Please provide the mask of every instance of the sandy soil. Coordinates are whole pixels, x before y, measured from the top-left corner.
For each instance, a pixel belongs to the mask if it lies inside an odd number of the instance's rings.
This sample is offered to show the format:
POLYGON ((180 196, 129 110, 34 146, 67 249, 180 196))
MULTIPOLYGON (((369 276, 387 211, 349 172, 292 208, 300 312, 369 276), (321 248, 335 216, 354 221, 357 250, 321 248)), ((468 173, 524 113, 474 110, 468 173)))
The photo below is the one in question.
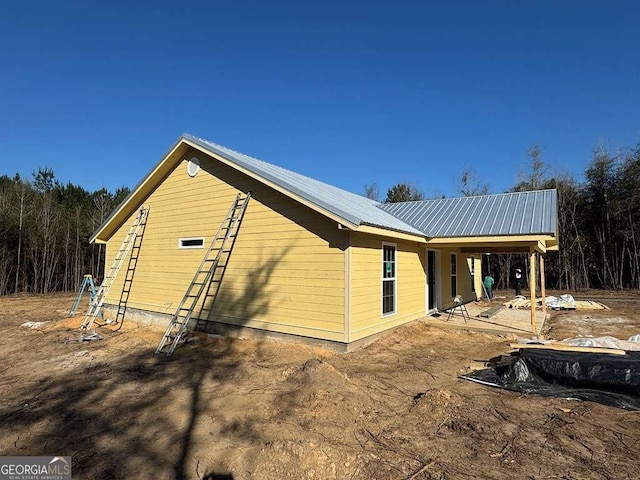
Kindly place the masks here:
MULTIPOLYGON (((73 455, 74 478, 85 479, 416 479, 637 479, 640 474, 640 415, 592 403, 517 394, 460 380, 457 375, 482 367, 489 359, 508 352, 511 338, 463 331, 443 331, 419 322, 396 330, 370 346, 351 354, 337 354, 310 347, 267 341, 196 336, 168 358, 153 354, 162 332, 126 324, 118 333, 101 328, 105 340, 78 343, 79 318, 65 319, 72 295, 0 297, 1 362, 0 367, 0 455, 73 455), (26 321, 48 322, 35 328, 20 327, 26 321)), ((546 337, 562 339, 580 334, 608 334, 624 338, 640 331, 640 302, 610 300, 608 312, 556 312, 546 326, 546 337)))

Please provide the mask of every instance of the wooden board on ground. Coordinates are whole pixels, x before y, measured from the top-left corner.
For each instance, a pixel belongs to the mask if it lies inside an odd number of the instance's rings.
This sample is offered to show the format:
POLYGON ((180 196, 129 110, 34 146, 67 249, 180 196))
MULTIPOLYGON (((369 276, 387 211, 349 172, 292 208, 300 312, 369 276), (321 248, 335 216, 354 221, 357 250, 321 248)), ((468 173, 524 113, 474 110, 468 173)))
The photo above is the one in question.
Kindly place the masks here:
POLYGON ((559 343, 536 344, 534 343, 524 344, 512 343, 509 347, 516 349, 541 349, 565 351, 593 353, 600 353, 620 355, 625 355, 626 351, 621 349, 594 347, 587 347, 575 346, 567 344, 559 343))
POLYGON ((596 301, 586 300, 575 300, 576 309, 583 310, 609 310, 609 307, 601 303, 596 301))
POLYGON ((503 305, 495 305, 489 309, 480 313, 478 316, 484 318, 489 318, 504 309, 506 307, 503 305))
MULTIPOLYGON (((547 308, 554 310, 609 310, 609 307, 597 301, 585 300, 575 300, 572 304, 568 302, 562 302, 557 306, 553 307, 549 306, 547 308)), ((532 307, 529 299, 522 297, 517 297, 503 304, 505 307, 513 309, 529 309, 532 307)), ((537 298, 535 303, 538 309, 542 303, 542 298, 537 298)))
POLYGON ((503 304, 503 305, 508 308, 517 309, 526 308, 530 308, 530 301, 527 299, 523 297, 517 297, 503 304))

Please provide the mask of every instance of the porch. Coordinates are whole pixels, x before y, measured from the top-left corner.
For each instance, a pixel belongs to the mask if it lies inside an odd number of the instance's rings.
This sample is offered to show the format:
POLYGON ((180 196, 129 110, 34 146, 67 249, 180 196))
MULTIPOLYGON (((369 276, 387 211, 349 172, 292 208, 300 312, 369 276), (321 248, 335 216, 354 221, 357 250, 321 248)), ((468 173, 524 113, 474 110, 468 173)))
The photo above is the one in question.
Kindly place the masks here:
POLYGON ((536 310, 536 334, 532 333, 531 314, 531 309, 512 309, 505 307, 498 311, 487 316, 486 312, 495 307, 501 306, 509 299, 494 299, 491 303, 487 301, 471 302, 465 305, 470 318, 465 321, 460 308, 456 308, 449 320, 449 313, 445 311, 424 318, 425 323, 442 328, 479 331, 496 334, 512 334, 524 338, 539 337, 544 325, 545 320, 548 314, 540 310, 536 310))

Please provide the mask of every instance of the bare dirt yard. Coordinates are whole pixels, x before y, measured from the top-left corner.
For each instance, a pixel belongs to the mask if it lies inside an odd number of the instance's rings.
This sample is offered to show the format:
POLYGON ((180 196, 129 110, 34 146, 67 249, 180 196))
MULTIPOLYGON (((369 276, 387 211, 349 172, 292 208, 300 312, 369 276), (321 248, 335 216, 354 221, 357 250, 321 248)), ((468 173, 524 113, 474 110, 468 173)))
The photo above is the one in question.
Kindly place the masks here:
MULTIPOLYGON (((153 353, 163 332, 127 324, 117 333, 102 327, 104 340, 80 343, 77 336, 82 317, 66 319, 73 295, 0 297, 0 455, 71 455, 76 479, 412 479, 640 479, 640 414, 592 403, 513 393, 460 380, 458 375, 483 367, 489 359, 508 352, 512 337, 438 329, 420 321, 396 330, 355 353, 339 354, 316 348, 264 340, 223 338, 196 334, 194 340, 179 346, 171 358, 153 353), (20 326, 26 322, 48 322, 31 328, 20 326)), ((627 337, 640 331, 640 297, 637 293, 630 299, 601 299, 611 310, 554 312, 545 329, 546 337, 559 339, 588 334, 627 337)))

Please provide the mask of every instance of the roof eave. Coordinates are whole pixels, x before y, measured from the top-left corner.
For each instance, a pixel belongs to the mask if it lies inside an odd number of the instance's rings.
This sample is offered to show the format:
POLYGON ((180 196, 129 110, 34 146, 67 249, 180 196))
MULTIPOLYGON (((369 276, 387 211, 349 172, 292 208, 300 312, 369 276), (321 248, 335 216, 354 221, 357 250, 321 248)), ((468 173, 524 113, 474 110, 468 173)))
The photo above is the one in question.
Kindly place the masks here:
POLYGON ((223 163, 251 177, 327 217, 348 228, 354 230, 360 226, 362 220, 347 214, 339 215, 276 183, 234 162, 221 153, 217 153, 193 140, 190 135, 182 135, 162 159, 157 163, 143 179, 114 210, 96 230, 89 239, 89 243, 106 243, 112 235, 127 217, 126 213, 132 211, 140 205, 148 195, 176 165, 185 152, 180 151, 181 147, 190 147, 210 156, 223 163))
POLYGON ((395 229, 392 229, 375 225, 363 223, 357 228, 353 229, 354 231, 362 233, 391 237, 398 239, 412 241, 422 243, 426 243, 427 239, 424 235, 395 229))
POLYGON ((121 223, 110 232, 108 227, 112 227, 116 219, 120 219, 136 199, 138 201, 133 208, 137 208, 148 194, 148 190, 154 187, 161 181, 164 176, 174 165, 168 163, 168 160, 174 156, 178 158, 182 155, 175 155, 184 142, 184 138, 180 137, 176 142, 161 159, 120 203, 95 231, 89 240, 89 243, 106 243, 113 233, 123 223, 121 223))
POLYGON ((427 240, 427 244, 443 248, 460 248, 465 253, 482 253, 486 252, 495 253, 511 253, 526 252, 532 249, 541 253, 558 250, 558 244, 557 239, 554 235, 546 234, 529 234, 525 235, 504 235, 482 236, 456 237, 432 237, 427 240))

